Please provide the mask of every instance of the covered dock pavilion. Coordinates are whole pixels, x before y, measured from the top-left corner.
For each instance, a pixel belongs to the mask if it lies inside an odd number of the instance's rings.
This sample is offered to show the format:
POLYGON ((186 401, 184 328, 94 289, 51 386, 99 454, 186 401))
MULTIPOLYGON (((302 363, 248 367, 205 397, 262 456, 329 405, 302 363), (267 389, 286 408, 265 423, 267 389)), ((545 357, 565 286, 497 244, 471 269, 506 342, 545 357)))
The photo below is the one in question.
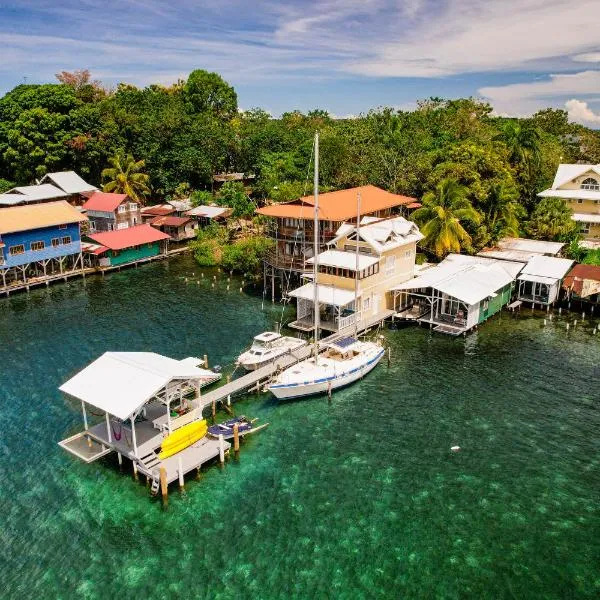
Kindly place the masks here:
POLYGON ((141 472, 156 482, 161 468, 165 467, 167 483, 183 478, 186 473, 212 459, 229 448, 229 444, 212 439, 203 438, 171 457, 160 461, 158 453, 165 437, 180 427, 202 418, 201 388, 219 379, 220 375, 198 366, 204 362, 194 357, 178 360, 150 352, 106 352, 61 386, 60 391, 81 402, 84 426, 84 431, 59 442, 60 446, 86 462, 91 462, 113 451, 117 452, 120 464, 124 455, 133 462, 134 473, 141 472), (90 424, 90 415, 105 417, 97 424, 90 424))

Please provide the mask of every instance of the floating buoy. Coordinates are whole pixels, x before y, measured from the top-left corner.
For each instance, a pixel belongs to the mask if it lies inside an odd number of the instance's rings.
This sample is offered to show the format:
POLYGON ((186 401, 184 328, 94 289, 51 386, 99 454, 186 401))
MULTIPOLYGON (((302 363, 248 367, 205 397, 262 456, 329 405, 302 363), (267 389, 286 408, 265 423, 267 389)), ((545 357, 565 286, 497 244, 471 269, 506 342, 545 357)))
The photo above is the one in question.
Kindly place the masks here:
POLYGON ((453 452, 457 452, 461 450, 460 446, 456 445, 454 446, 453 446, 449 449, 453 452))

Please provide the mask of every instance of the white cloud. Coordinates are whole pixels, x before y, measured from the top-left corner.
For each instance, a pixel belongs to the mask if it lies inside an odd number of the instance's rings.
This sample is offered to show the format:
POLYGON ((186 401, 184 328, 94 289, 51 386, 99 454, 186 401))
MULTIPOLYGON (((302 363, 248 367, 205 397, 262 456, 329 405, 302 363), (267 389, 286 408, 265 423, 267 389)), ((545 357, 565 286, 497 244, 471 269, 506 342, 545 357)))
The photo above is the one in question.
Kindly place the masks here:
POLYGON ((575 99, 571 99, 564 104, 568 112, 570 120, 585 125, 596 125, 600 124, 600 114, 596 113, 589 107, 587 102, 582 101, 575 99))
POLYGON ((600 89, 600 71, 590 70, 571 74, 551 74, 549 78, 530 82, 497 86, 483 87, 478 90, 479 94, 489 101, 497 112, 520 116, 527 115, 551 104, 562 104, 565 97, 582 96, 597 94, 600 89))
POLYGON ((588 53, 585 53, 573 56, 573 60, 579 62, 589 62, 591 63, 596 62, 600 62, 600 52, 592 52, 588 53))

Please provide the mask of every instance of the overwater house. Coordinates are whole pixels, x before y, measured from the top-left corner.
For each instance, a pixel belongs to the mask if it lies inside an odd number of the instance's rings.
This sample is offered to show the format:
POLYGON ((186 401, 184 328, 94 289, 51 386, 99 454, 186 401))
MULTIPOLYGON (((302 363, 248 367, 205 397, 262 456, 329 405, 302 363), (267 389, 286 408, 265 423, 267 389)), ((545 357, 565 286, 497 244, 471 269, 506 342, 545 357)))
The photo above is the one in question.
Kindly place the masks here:
POLYGON ((214 222, 223 223, 232 213, 232 209, 228 207, 205 205, 201 205, 188 210, 184 216, 188 216, 196 220, 200 226, 206 226, 214 222))
MULTIPOLYGON (((394 286, 413 277, 415 265, 416 245, 423 237, 416 225, 402 217, 379 219, 375 217, 362 217, 359 227, 352 223, 345 223, 341 225, 325 251, 317 256, 317 286, 320 328, 327 331, 336 332, 366 320, 377 322, 393 314, 393 295, 390 291, 394 286)), ((297 300, 297 319, 288 326, 306 332, 314 330, 314 309, 315 283, 312 281, 288 293, 297 300)), ((309 258, 306 265, 313 267, 314 258, 309 258)))
POLYGON ((573 212, 572 219, 578 223, 580 232, 587 241, 597 243, 600 247, 600 165, 582 164, 560 164, 558 168, 551 188, 543 191, 537 195, 543 198, 548 197, 557 197, 565 200, 573 212))
POLYGON ((166 216, 160 216, 150 221, 150 225, 167 234, 174 241, 184 241, 196 238, 196 232, 198 228, 198 222, 190 217, 166 216))
MULTIPOLYGON (((306 261, 313 256, 313 236, 314 196, 305 196, 294 201, 270 205, 257 209, 256 214, 271 218, 265 234, 274 241, 274 248, 264 259, 264 275, 265 289, 271 288, 271 295, 274 300, 277 281, 284 293, 292 281, 298 283, 302 275, 310 272, 311 268, 306 261)), ((356 223, 358 210, 357 198, 360 193, 360 215, 384 218, 392 216, 405 206, 415 202, 414 198, 393 194, 371 185, 319 194, 319 248, 322 252, 335 237, 341 225, 345 222, 356 223)))
POLYGON ((135 226, 142 223, 140 208, 139 204, 133 201, 125 194, 121 194, 101 192, 93 192, 82 207, 86 214, 89 220, 89 230, 91 233, 117 230, 124 229, 135 226))
POLYGON ((83 266, 80 227, 87 219, 82 213, 65 201, 57 201, 49 203, 10 207, 0 211, 0 272, 2 292, 15 287, 26 287, 34 282, 59 276, 63 277, 81 271, 83 266))
POLYGON ((570 299, 596 304, 600 304, 600 266, 580 264, 576 264, 569 272, 563 281, 562 287, 568 299, 570 299))
POLYGON ((96 190, 94 186, 87 183, 73 171, 57 173, 51 173, 44 176, 37 185, 17 186, 0 195, 0 208, 13 206, 37 204, 56 201, 60 199, 65 200, 76 206, 80 206, 85 199, 85 195, 96 190))
POLYGON ((558 299, 562 282, 575 262, 568 259, 544 256, 535 256, 526 263, 518 277, 517 286, 517 300, 543 305, 551 305, 558 299))
MULTIPOLYGON (((88 464, 111 452, 117 452, 120 464, 123 457, 131 459, 135 473, 140 472, 157 483, 160 471, 164 469, 167 483, 178 479, 182 480, 185 473, 218 456, 220 452, 220 441, 205 437, 191 444, 183 444, 181 450, 166 457, 161 451, 161 446, 168 435, 189 424, 201 421, 203 405, 200 394, 201 388, 219 379, 220 375, 200 367, 201 360, 193 357, 177 360, 150 352, 107 352, 64 383, 60 388, 63 393, 80 403, 83 416, 83 431, 59 442, 60 446, 88 464)), ((223 442, 222 449, 229 449, 229 443, 223 442)))
POLYGON ((529 239, 505 237, 498 241, 494 247, 484 249, 478 253, 478 256, 526 263, 535 256, 558 256, 564 246, 564 243, 529 239))
POLYGON ((147 223, 158 217, 169 216, 175 216, 176 212, 175 208, 169 204, 163 204, 159 205, 155 205, 147 206, 141 209, 142 222, 147 223))
POLYGON ((450 254, 441 263, 421 271, 417 277, 392 288, 396 298, 396 309, 409 312, 415 315, 415 320, 429 325, 436 331, 453 335, 465 333, 499 312, 510 300, 513 292, 515 279, 523 267, 523 263, 455 254, 450 254))
POLYGON ((149 261, 167 254, 169 237, 170 236, 147 224, 143 224, 127 228, 104 232, 91 233, 86 237, 91 241, 83 245, 83 249, 86 256, 86 262, 89 266, 102 268, 111 267, 118 267, 130 264, 149 261))

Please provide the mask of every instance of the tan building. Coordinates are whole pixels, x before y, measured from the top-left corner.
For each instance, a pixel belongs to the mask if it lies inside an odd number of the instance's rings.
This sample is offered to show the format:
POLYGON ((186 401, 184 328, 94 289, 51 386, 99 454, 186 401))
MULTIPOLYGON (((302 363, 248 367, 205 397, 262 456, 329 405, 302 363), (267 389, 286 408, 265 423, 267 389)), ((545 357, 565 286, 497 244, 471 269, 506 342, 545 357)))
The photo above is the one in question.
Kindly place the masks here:
POLYGON ((581 234, 587 240, 600 243, 600 165, 572 164, 560 164, 557 171, 552 187, 538 194, 541 198, 550 197, 556 197, 564 199, 573 212, 573 219, 578 223, 581 234))
MULTIPOLYGON (((364 217, 361 222, 357 241, 357 226, 349 223, 342 224, 329 244, 329 248, 317 256, 318 272, 317 277, 320 323, 321 329, 334 332, 364 320, 393 313, 394 296, 390 290, 397 285, 413 278, 415 269, 416 245, 423 237, 416 225, 402 217, 383 218, 364 217), (356 275, 358 261, 358 282, 356 275)), ((289 326, 304 331, 312 331, 314 327, 314 283, 310 282, 292 291, 289 295, 297 299, 297 319, 289 326)), ((312 266, 315 259, 311 258, 306 263, 312 266)))

